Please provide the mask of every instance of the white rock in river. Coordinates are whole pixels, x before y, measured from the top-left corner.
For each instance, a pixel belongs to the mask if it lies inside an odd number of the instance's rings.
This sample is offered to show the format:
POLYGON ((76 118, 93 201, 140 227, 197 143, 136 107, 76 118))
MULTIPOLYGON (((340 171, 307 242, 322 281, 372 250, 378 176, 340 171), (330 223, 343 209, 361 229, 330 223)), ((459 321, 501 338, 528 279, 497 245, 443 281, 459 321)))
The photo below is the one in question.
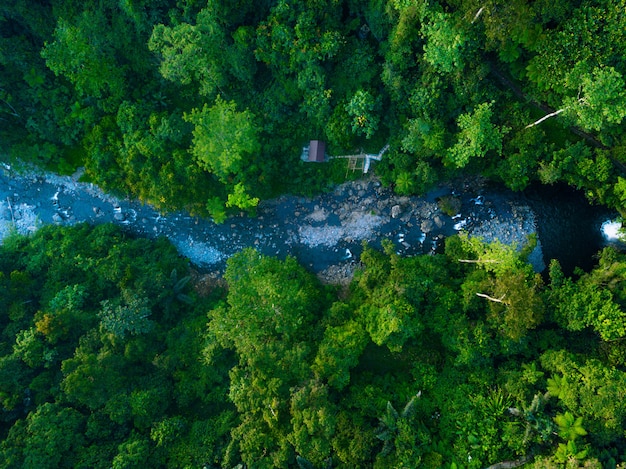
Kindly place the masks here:
POLYGON ((391 209, 391 214, 392 218, 398 218, 400 215, 402 211, 400 205, 394 205, 391 209))

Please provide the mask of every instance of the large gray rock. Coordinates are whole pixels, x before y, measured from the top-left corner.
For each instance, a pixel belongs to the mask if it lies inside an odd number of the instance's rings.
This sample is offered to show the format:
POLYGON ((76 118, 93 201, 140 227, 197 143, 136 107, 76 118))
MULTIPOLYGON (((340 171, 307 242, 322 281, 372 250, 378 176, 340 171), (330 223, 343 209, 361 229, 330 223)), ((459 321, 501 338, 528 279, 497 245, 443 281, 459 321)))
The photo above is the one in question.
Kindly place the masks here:
POLYGON ((421 222, 420 226, 420 230, 424 233, 426 234, 432 231, 434 227, 434 225, 433 221, 429 219, 426 219, 421 222))

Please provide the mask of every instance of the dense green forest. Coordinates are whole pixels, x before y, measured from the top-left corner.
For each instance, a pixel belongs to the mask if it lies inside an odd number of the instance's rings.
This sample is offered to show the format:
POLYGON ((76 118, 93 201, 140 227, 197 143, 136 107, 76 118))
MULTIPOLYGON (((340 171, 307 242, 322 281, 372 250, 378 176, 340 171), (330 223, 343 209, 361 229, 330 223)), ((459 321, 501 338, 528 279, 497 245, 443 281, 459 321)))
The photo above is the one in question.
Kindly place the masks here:
POLYGON ((448 238, 445 253, 406 258, 365 248, 361 267, 349 288, 324 286, 292 258, 281 261, 247 249, 230 259, 224 279, 200 278, 165 240, 132 239, 111 225, 70 227, 46 226, 31 237, 11 236, 0 248, 0 429, 0 459, 6 468, 135 468, 139 467, 272 468, 482 468, 508 460, 539 469, 568 467, 605 468, 626 467, 626 276, 626 256, 608 248, 601 253, 596 269, 569 279, 553 261, 545 278, 535 274, 521 252, 499 244, 486 245, 463 236, 448 238))
POLYGON ((519 191, 534 181, 546 183, 565 182, 583 190, 590 199, 626 212, 626 146, 622 122, 626 112, 626 3, 622 0, 486 0, 338 0, 316 1, 262 0, 50 0, 46 1, 8 0, 0 4, 0 136, 5 154, 67 172, 83 164, 88 178, 108 190, 129 193, 166 210, 182 208, 222 220, 229 209, 252 209, 259 200, 283 192, 315 192, 344 177, 344 160, 325 165, 305 165, 299 159, 302 148, 310 139, 326 140, 329 154, 338 155, 361 148, 376 153, 388 141, 391 149, 375 170, 400 193, 421 193, 439 181, 459 174, 480 173, 519 191))
MULTIPOLYGON (((522 251, 461 236, 447 238, 444 253, 406 258, 366 247, 350 287, 324 286, 292 258, 277 260, 247 249, 230 259, 223 279, 200 276, 166 240, 133 239, 110 225, 46 226, 31 237, 9 236, 0 249, 0 466, 14 468, 116 468, 482 468, 626 468, 626 255, 608 248, 598 254, 596 268, 567 277, 555 260, 543 276, 534 273, 522 251)), ((285 192, 309 194, 329 188, 346 177, 345 160, 310 165, 299 160, 302 147, 311 139, 323 139, 331 156, 391 147, 374 169, 381 180, 401 194, 418 194, 451 177, 480 174, 519 192, 534 182, 570 184, 593 201, 626 213, 626 0, 325 0, 5 0, 0 3, 0 156, 68 173, 84 165, 86 178, 108 191, 132 195, 163 210, 183 209, 221 221, 232 211, 253 210, 259 201, 285 192)))

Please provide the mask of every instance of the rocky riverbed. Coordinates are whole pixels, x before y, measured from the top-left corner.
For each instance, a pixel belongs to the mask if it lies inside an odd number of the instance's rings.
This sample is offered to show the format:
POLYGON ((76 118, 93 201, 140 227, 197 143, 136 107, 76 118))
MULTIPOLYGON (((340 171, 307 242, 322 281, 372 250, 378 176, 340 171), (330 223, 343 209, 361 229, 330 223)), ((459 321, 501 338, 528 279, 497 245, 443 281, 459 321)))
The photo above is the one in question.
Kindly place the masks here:
MULTIPOLYGON (((116 223, 136 235, 153 237, 166 236, 180 252, 203 271, 221 271, 230 256, 249 245, 266 254, 282 257, 292 255, 327 281, 337 283, 348 280, 358 262, 364 241, 379 247, 383 239, 390 239, 400 255, 410 255, 433 252, 441 247, 444 238, 461 230, 488 240, 497 239, 504 243, 522 245, 529 234, 537 232, 536 217, 530 206, 521 198, 487 189, 478 180, 447 185, 422 197, 402 197, 385 188, 374 178, 342 184, 332 192, 313 198, 286 196, 260 203, 256 217, 235 216, 220 225, 182 213, 161 214, 151 207, 132 200, 113 197, 91 184, 80 182, 80 171, 71 177, 33 171, 17 173, 6 164, 0 172, 0 241, 13 229, 24 234, 32 233, 43 223, 72 224, 80 222, 97 223, 116 223), (454 209, 453 217, 443 212, 449 212, 454 209)), ((544 266, 540 243, 531 260, 537 270, 543 270, 544 266)))

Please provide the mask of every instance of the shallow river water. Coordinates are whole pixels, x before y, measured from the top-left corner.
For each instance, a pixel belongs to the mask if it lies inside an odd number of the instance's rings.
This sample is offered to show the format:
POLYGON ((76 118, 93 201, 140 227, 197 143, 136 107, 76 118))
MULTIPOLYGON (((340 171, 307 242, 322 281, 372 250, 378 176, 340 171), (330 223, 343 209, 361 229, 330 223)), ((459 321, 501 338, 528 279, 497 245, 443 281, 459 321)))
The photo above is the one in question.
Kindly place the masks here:
POLYGON ((135 235, 152 237, 165 236, 198 267, 206 271, 222 271, 228 258, 245 247, 251 246, 266 254, 282 257, 292 255, 309 268, 318 273, 334 268, 353 265, 358 261, 364 240, 378 247, 383 239, 391 239, 398 253, 405 255, 432 252, 441 247, 444 237, 462 230, 489 240, 498 239, 505 243, 523 244, 529 233, 538 232, 540 246, 530 259, 537 270, 541 270, 549 258, 558 257, 567 272, 577 265, 587 269, 595 252, 608 242, 602 236, 601 223, 616 215, 606 209, 591 206, 578 194, 566 188, 535 188, 521 195, 496 187, 465 183, 445 186, 422 197, 400 197, 385 188, 374 178, 344 184, 331 193, 312 198, 285 196, 261 203, 254 218, 243 215, 230 218, 221 225, 180 212, 163 215, 149 206, 133 200, 117 198, 104 193, 92 184, 79 182, 79 173, 71 177, 33 171, 17 174, 6 164, 0 170, 0 241, 14 226, 22 233, 34 232, 42 223, 71 224, 80 222, 97 223, 117 223, 135 235), (460 205, 453 217, 443 213, 436 201, 451 194, 460 205))

